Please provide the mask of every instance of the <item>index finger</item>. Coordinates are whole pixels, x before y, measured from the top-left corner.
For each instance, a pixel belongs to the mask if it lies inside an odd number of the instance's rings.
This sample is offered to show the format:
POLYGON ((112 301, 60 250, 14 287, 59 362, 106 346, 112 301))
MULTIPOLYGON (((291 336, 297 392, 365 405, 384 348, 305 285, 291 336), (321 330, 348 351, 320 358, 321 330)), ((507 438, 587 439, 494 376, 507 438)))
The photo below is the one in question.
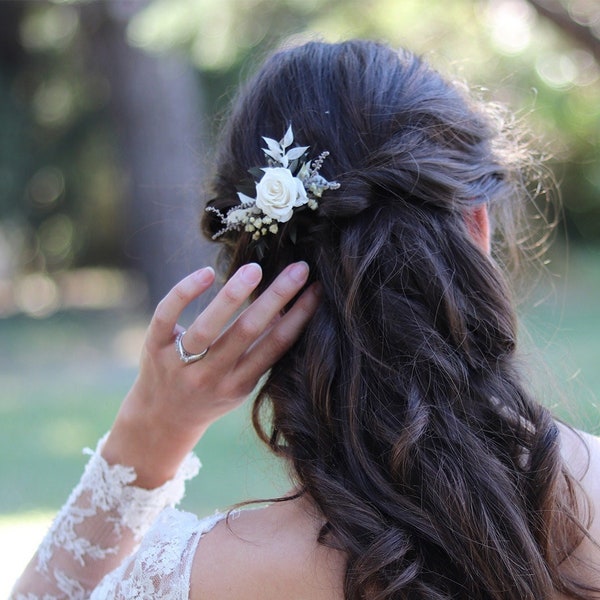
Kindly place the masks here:
POLYGON ((179 317, 186 306, 210 287, 214 281, 215 277, 214 270, 209 266, 192 273, 177 283, 159 303, 152 318, 148 332, 148 340, 157 343, 166 342, 172 338, 179 317))

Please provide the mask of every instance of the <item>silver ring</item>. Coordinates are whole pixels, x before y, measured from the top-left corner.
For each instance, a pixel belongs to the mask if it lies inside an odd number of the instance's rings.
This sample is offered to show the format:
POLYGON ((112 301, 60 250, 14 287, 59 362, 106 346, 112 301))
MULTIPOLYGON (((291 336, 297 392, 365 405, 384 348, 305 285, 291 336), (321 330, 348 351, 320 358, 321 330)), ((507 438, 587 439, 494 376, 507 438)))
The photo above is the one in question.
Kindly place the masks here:
POLYGON ((184 331, 179 333, 176 337, 175 342, 175 346, 179 357, 181 361, 187 365, 195 362, 200 360, 205 357, 209 349, 209 347, 197 354, 190 353, 184 348, 183 343, 183 338, 186 332, 184 331))

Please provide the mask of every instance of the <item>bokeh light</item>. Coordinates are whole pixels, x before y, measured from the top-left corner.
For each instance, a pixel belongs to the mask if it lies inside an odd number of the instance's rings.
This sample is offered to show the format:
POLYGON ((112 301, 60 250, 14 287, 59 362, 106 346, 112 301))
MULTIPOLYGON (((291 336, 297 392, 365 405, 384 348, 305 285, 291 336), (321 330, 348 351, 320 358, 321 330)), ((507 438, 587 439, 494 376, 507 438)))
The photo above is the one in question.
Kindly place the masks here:
POLYGON ((67 81, 61 79, 55 79, 53 80, 43 81, 38 87, 34 95, 32 104, 36 120, 43 125, 62 125, 67 122, 73 110, 75 101, 73 90, 67 81))
POLYGON ((51 277, 44 273, 33 273, 21 277, 16 281, 14 295, 15 304, 18 309, 29 316, 40 318, 51 314, 60 306, 59 293, 56 283, 51 277))
POLYGON ((44 211, 52 209, 59 201, 65 190, 65 179, 61 170, 54 167, 43 167, 34 174, 28 185, 27 190, 30 201, 34 208, 40 210, 44 211))
POLYGON ((54 265, 62 267, 68 266, 68 259, 73 256, 74 225, 72 220, 69 216, 62 214, 56 214, 44 221, 39 227, 38 232, 41 249, 46 257, 48 262, 54 265))
POLYGON ((31 51, 64 50, 70 44, 77 30, 79 22, 78 13, 74 7, 68 6, 57 6, 38 4, 32 11, 28 12, 21 23, 20 36, 24 47, 31 51))
POLYGON ((486 14, 486 19, 491 31, 492 40, 495 47, 501 52, 508 55, 519 54, 528 48, 532 39, 532 30, 536 20, 536 12, 523 0, 502 0, 488 2, 486 14))

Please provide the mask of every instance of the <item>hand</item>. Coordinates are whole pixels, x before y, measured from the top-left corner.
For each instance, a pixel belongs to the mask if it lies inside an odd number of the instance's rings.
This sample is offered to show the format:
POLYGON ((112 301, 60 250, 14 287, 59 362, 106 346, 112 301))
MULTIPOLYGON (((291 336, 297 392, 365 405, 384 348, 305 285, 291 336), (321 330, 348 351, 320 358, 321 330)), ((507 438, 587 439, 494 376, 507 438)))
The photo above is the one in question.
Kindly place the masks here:
POLYGON ((209 288, 214 280, 214 272, 209 268, 194 272, 177 284, 158 305, 150 324, 142 354, 139 376, 125 399, 103 450, 103 455, 108 462, 133 466, 138 474, 137 485, 150 488, 161 484, 172 476, 183 458, 194 446, 211 423, 243 402, 262 376, 293 344, 316 309, 319 295, 315 286, 308 288, 285 314, 280 313, 305 284, 308 276, 308 266, 304 263, 295 263, 288 266, 262 294, 243 311, 228 328, 228 323, 247 300, 260 282, 263 273, 257 264, 249 264, 240 268, 187 330, 183 341, 188 352, 199 353, 208 348, 204 359, 186 365, 179 357, 174 344, 177 333, 183 331, 176 321, 186 306, 209 288))

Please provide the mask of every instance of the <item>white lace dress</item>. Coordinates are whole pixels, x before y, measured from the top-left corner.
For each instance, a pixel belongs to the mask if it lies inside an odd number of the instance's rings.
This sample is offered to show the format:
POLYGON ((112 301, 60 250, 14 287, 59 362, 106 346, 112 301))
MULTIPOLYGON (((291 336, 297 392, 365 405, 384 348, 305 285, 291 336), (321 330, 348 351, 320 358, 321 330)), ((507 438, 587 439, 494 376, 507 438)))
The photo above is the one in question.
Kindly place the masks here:
POLYGON ((9 600, 60 600, 143 599, 188 600, 191 568, 198 540, 225 516, 221 513, 201 520, 195 516, 172 507, 183 498, 185 481, 195 476, 200 468, 200 461, 190 453, 173 479, 157 489, 148 490, 128 485, 137 478, 132 468, 117 465, 109 466, 100 454, 101 440, 96 451, 87 451, 92 456, 79 483, 58 515, 28 567, 15 586, 9 600))

